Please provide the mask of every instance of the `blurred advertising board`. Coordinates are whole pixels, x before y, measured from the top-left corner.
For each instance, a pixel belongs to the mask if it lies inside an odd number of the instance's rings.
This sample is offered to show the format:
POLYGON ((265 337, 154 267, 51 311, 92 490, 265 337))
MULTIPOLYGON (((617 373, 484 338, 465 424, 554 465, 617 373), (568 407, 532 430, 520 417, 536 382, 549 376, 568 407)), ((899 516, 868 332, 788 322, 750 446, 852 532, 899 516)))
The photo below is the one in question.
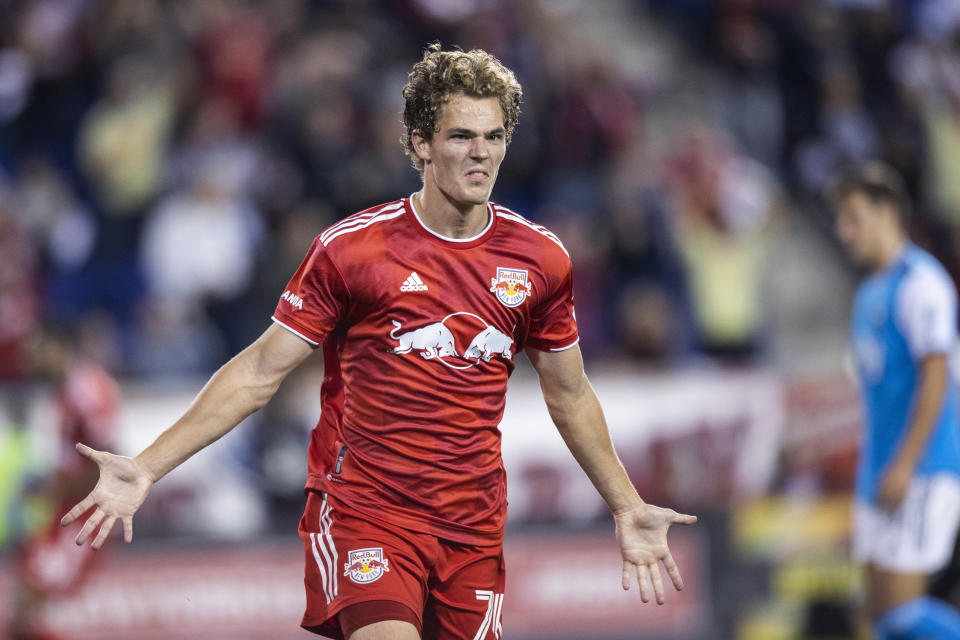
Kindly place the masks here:
MULTIPOLYGON (((43 618, 54 633, 70 640, 169 639, 243 639, 248 640, 315 637, 297 628, 304 607, 302 549, 297 545, 234 545, 229 547, 113 549, 77 592, 49 601, 43 618)), ((675 557, 684 573, 686 588, 679 593, 669 589, 666 606, 642 605, 635 583, 627 593, 620 586, 620 561, 612 530, 564 535, 515 535, 509 538, 505 550, 509 575, 503 614, 505 637, 532 640, 542 638, 697 638, 708 628, 710 616, 706 545, 700 534, 684 530, 670 533, 675 557)), ((0 603, 13 604, 10 567, 0 564, 0 603)))
POLYGON ((670 533, 671 550, 684 578, 684 590, 676 592, 664 572, 666 603, 660 607, 654 602, 642 604, 634 573, 630 590, 625 592, 621 586, 621 561, 612 531, 551 537, 515 536, 506 543, 508 578, 504 617, 505 636, 509 638, 564 638, 569 640, 588 638, 707 638, 711 615, 706 534, 673 528, 670 533))
MULTIPOLYGON (((721 508, 745 497, 765 494, 776 479, 779 448, 785 421, 783 383, 772 371, 756 368, 733 369, 701 368, 653 374, 634 371, 602 371, 590 376, 605 413, 611 437, 627 471, 643 498, 651 503, 686 508, 721 508)), ((502 426, 504 463, 508 473, 510 507, 509 518, 514 522, 590 521, 606 513, 604 504, 567 449, 548 416, 536 380, 511 380, 502 426)))

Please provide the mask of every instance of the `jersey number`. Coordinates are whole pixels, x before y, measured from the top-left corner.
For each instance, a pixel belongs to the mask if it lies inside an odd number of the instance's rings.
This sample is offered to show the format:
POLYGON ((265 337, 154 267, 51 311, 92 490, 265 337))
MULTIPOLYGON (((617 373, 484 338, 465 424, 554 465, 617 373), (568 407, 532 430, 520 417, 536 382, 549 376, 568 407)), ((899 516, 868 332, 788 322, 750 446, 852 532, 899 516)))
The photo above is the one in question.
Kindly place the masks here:
POLYGON ((492 629, 494 634, 495 640, 501 638, 502 630, 501 620, 502 608, 504 594, 498 594, 488 590, 476 590, 476 599, 482 601, 487 601, 488 605, 482 622, 473 640, 484 640, 487 636, 488 631, 492 629))

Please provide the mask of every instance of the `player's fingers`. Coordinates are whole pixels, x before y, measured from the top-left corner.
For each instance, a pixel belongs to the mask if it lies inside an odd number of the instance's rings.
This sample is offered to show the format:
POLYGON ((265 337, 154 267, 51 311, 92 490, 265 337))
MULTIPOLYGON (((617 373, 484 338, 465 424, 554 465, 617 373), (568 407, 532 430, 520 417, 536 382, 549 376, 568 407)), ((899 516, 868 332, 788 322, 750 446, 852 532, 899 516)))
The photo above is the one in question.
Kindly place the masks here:
POLYGON ((93 506, 94 502, 92 497, 89 495, 76 505, 66 514, 61 519, 61 526, 67 526, 86 512, 93 506))
POLYGON ((645 565, 637 565, 637 579, 640 590, 642 602, 646 603, 650 601, 650 588, 648 583, 650 578, 649 573, 649 568, 645 565))
POLYGON ((664 566, 676 590, 683 590, 683 581, 679 569, 671 555, 668 553, 662 560, 664 566))
POLYGON ((99 507, 87 520, 76 538, 76 545, 83 545, 95 529, 103 520, 106 515, 99 507))
POLYGON ((630 572, 630 565, 624 561, 622 569, 622 586, 623 590, 628 591, 631 577, 630 572))
POLYGON ((133 525, 131 516, 126 516, 122 518, 123 533, 124 541, 127 543, 131 543, 133 539, 133 525))
POLYGON ((91 546, 93 549, 97 550, 101 548, 113 527, 116 520, 116 516, 109 516, 100 528, 91 546))
POLYGON ((76 443, 76 450, 83 456, 93 461, 99 465, 101 465, 107 461, 110 455, 106 452, 94 449, 82 443, 76 443))
POLYGON ((662 605, 665 600, 662 578, 658 564, 655 562, 650 564, 648 568, 650 575, 656 600, 658 605, 662 605))
POLYGON ((674 511, 671 515, 670 520, 671 524, 679 524, 688 525, 693 524, 697 521, 697 517, 693 515, 685 514, 681 514, 674 511))
POLYGON ((76 451, 82 456, 89 459, 94 460, 97 451, 90 447, 82 443, 77 442, 75 446, 76 451))

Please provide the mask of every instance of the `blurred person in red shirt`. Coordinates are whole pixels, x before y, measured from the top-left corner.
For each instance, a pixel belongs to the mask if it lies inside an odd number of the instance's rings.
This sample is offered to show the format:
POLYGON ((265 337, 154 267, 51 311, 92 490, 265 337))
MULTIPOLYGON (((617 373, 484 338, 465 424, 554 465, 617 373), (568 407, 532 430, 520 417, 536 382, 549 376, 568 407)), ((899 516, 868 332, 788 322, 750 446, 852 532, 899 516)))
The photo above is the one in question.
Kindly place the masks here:
POLYGON ((11 632, 12 637, 19 640, 51 639, 59 637, 44 627, 42 620, 45 606, 50 599, 72 592, 80 587, 98 559, 90 548, 76 550, 73 537, 59 525, 57 516, 84 496, 86 487, 96 481, 96 471, 73 455, 73 444, 81 440, 105 448, 113 446, 119 395, 116 383, 109 373, 81 349, 73 332, 65 326, 48 325, 36 331, 31 346, 32 363, 38 379, 52 383, 50 397, 57 413, 56 454, 46 476, 27 489, 28 499, 42 503, 41 512, 45 514, 37 525, 28 530, 16 553, 16 603, 11 632))
POLYGON ((132 518, 156 481, 268 402, 287 375, 322 345, 325 375, 321 390, 322 411, 308 448, 307 506, 299 527, 306 560, 307 610, 300 625, 320 635, 354 640, 500 638, 505 576, 502 547, 506 509, 506 479, 500 452, 500 423, 515 356, 524 350, 539 375, 545 403, 566 444, 612 510, 623 562, 622 587, 627 590, 635 572, 643 602, 665 600, 661 564, 678 590, 683 583, 666 541, 670 524, 692 524, 696 518, 644 503, 635 490, 613 448, 598 400, 584 373, 573 304, 572 266, 565 248, 552 232, 488 200, 520 111, 521 89, 512 72, 484 51, 444 51, 434 44, 414 67, 404 88, 404 148, 424 181, 420 192, 349 216, 318 235, 279 300, 270 329, 215 374, 182 417, 134 459, 77 444, 79 453, 99 465, 97 486, 61 520, 65 526, 92 509, 76 540, 99 549, 119 518, 126 542, 132 540, 132 518))

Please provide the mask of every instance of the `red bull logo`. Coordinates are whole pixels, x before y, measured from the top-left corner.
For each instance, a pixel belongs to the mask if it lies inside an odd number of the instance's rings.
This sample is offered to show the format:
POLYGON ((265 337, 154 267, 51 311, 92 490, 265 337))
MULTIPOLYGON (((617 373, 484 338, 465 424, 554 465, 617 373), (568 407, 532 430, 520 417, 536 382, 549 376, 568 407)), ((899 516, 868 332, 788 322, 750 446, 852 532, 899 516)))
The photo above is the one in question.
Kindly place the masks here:
POLYGON ((496 276, 492 278, 490 291, 496 294, 499 301, 509 307, 519 306, 532 291, 532 282, 528 281, 528 274, 526 270, 497 267, 496 276))
POLYGON ((414 352, 424 359, 439 362, 448 367, 461 370, 478 366, 480 362, 489 363, 495 357, 508 361, 512 360, 514 340, 512 336, 501 331, 476 314, 462 311, 450 314, 441 320, 416 328, 408 328, 401 321, 391 320, 394 327, 388 336, 398 344, 390 349, 392 353, 402 355, 414 352))
POLYGON ((348 562, 344 563, 344 575, 359 584, 365 584, 373 582, 380 578, 385 572, 389 572, 389 562, 384 556, 382 548, 367 548, 348 552, 348 562))

